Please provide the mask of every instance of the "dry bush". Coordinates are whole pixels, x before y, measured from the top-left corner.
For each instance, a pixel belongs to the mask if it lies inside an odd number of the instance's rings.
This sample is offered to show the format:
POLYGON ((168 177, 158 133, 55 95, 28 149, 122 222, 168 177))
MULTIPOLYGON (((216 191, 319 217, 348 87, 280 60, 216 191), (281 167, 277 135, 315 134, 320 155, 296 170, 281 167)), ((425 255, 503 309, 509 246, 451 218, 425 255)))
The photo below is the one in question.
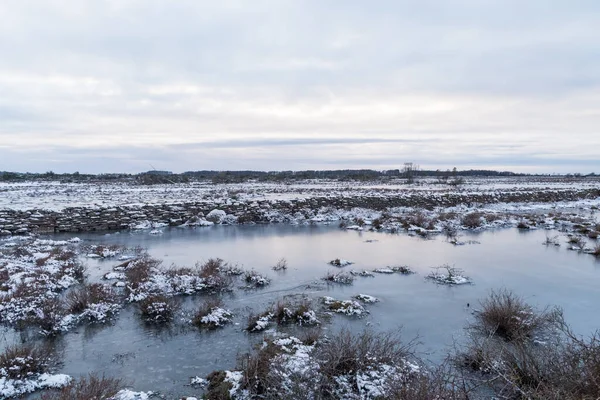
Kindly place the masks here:
POLYGON ((273 311, 274 319, 279 325, 283 325, 292 323, 301 324, 313 324, 317 323, 310 318, 310 313, 314 314, 311 308, 311 304, 305 300, 296 304, 291 302, 283 301, 278 301, 274 307, 273 311))
POLYGON ((248 287, 262 287, 267 285, 270 283, 270 279, 256 271, 252 270, 253 271, 246 271, 244 275, 244 279, 245 281, 248 285, 248 287))
POLYGON ((485 339, 478 338, 471 342, 466 359, 467 365, 486 374, 489 387, 502 399, 563 400, 600 399, 600 338, 597 333, 588 339, 582 339, 575 336, 563 325, 560 336, 556 336, 544 343, 520 342, 507 342, 490 337, 485 339))
POLYGON ((321 328, 315 327, 316 328, 311 328, 301 331, 297 336, 300 341, 305 345, 309 345, 310 346, 314 345, 318 343, 322 340, 323 332, 321 328))
POLYGON ((209 400, 231 400, 230 390, 234 387, 231 383, 225 381, 226 375, 225 371, 212 371, 207 377, 208 384, 206 389, 205 398, 209 400))
POLYGON ((593 248, 593 249, 591 253, 593 255, 596 257, 600 257, 600 243, 593 248))
POLYGON ((284 258, 282 258, 271 268, 276 271, 286 270, 287 268, 287 260, 284 258))
POLYGON ((161 295, 154 295, 145 298, 138 303, 138 309, 143 320, 147 322, 158 323, 164 323, 172 321, 176 312, 179 307, 179 303, 172 298, 161 295))
POLYGON ((65 313, 62 303, 56 298, 49 298, 42 301, 37 314, 33 316, 29 319, 28 324, 39 326, 44 334, 49 335, 60 333, 62 320, 65 315, 65 313))
POLYGON ((486 213, 484 216, 486 222, 491 223, 493 222, 501 219, 501 215, 493 213, 486 213))
POLYGON ((461 373, 448 365, 448 363, 445 363, 432 371, 414 374, 407 376, 399 376, 387 383, 388 389, 385 398, 391 400, 468 400, 472 399, 471 392, 473 389, 461 373))
POLYGON ((128 263, 124 272, 126 278, 128 282, 128 287, 131 291, 137 289, 149 280, 153 269, 157 268, 161 263, 161 261, 152 258, 147 255, 128 263))
POLYGON ((82 377, 59 390, 45 393, 41 397, 42 400, 96 400, 109 399, 116 395, 123 387, 124 385, 121 379, 95 375, 91 374, 87 377, 82 377))
POLYGON ((372 221, 372 225, 373 229, 378 230, 380 230, 383 226, 383 222, 382 218, 376 218, 372 221))
MULTIPOLYGON (((224 303, 219 298, 214 298, 203 301, 203 303, 195 313, 192 319, 192 323, 197 327, 202 328, 214 329, 219 327, 223 325, 226 321, 225 320, 219 321, 210 321, 206 322, 202 319, 207 316, 217 309, 222 308, 224 303)), ((227 319, 230 320, 231 315, 227 310, 226 315, 227 319)))
POLYGON ((247 324, 246 331, 251 332, 256 332, 266 329, 260 326, 262 320, 265 325, 269 323, 273 316, 271 310, 267 310, 262 313, 258 314, 250 313, 247 320, 247 324))
POLYGON ((522 230, 530 229, 530 226, 524 221, 522 220, 518 222, 517 227, 519 229, 524 229, 522 230))
POLYGON ((25 379, 34 374, 40 374, 46 372, 55 356, 54 352, 49 346, 25 344, 26 345, 16 345, 7 347, 0 356, 0 376, 9 379, 25 379))
POLYGON ((82 313, 85 310, 92 304, 102 304, 100 303, 115 304, 118 300, 116 295, 110 288, 98 283, 94 283, 92 284, 88 284, 68 292, 65 298, 66 307, 68 312, 76 314, 82 313))
POLYGON ((219 258, 214 259, 212 258, 200 266, 200 276, 206 279, 219 274, 221 270, 225 265, 224 261, 219 258))
POLYGON ((327 273, 322 279, 328 282, 350 285, 354 282, 355 278, 352 274, 345 272, 340 272, 328 271, 327 273))
POLYGON ((357 335, 352 334, 349 330, 344 329, 317 348, 317 357, 320 370, 328 380, 333 381, 336 376, 351 374, 360 371, 365 371, 380 364, 395 365, 401 365, 407 357, 411 356, 414 342, 404 344, 397 333, 376 333, 367 330, 357 335))
POLYGON ((427 217, 423 212, 419 211, 418 210, 415 214, 411 215, 408 221, 411 224, 418 227, 424 228, 427 226, 428 222, 427 217))
POLYGON ((481 221, 483 214, 478 212, 473 212, 463 216, 461 220, 462 225, 470 229, 474 229, 479 227, 482 225, 482 221, 481 221))
POLYGON ((437 216, 438 220, 443 221, 447 221, 456 219, 457 215, 455 212, 442 212, 437 216))
POLYGON ((495 335, 507 341, 522 341, 531 338, 534 333, 538 333, 556 327, 562 320, 562 312, 558 309, 545 309, 541 311, 536 311, 520 297, 508 290, 500 290, 498 291, 492 291, 488 297, 481 301, 481 309, 475 316, 475 322, 470 326, 474 330, 487 335, 495 335))
POLYGON ((224 273, 227 265, 221 258, 211 259, 199 266, 200 271, 199 275, 211 289, 220 291, 228 289, 232 285, 232 281, 231 277, 224 273))
POLYGON ((50 255, 45 257, 39 258, 38 257, 35 261, 36 267, 39 267, 37 268, 44 266, 46 263, 51 257, 50 255))
POLYGON ((277 398, 272 396, 278 389, 278 380, 270 374, 273 359, 282 352, 281 348, 275 345, 272 341, 269 340, 264 342, 262 346, 252 353, 244 355, 238 358, 238 368, 243 372, 242 388, 247 390, 254 395, 260 396, 259 398, 277 398), (271 397, 265 395, 271 391, 271 397))
POLYGON ((456 243, 458 241, 459 233, 457 228, 451 223, 444 223, 442 230, 442 231, 446 237, 446 239, 452 243, 456 243))
POLYGON ((583 237, 579 236, 573 236, 568 239, 568 243, 572 245, 581 249, 584 249, 586 245, 587 244, 585 239, 583 237))

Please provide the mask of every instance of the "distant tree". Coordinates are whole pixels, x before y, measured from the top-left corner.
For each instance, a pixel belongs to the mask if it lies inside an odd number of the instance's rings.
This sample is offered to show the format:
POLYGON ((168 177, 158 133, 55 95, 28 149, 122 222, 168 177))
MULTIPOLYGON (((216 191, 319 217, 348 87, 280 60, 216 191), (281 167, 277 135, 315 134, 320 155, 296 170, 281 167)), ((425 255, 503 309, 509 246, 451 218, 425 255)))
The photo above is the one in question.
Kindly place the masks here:
POLYGON ((407 183, 411 184, 415 182, 415 178, 418 171, 418 165, 415 164, 411 162, 406 162, 405 164, 404 162, 403 174, 407 181, 407 183))

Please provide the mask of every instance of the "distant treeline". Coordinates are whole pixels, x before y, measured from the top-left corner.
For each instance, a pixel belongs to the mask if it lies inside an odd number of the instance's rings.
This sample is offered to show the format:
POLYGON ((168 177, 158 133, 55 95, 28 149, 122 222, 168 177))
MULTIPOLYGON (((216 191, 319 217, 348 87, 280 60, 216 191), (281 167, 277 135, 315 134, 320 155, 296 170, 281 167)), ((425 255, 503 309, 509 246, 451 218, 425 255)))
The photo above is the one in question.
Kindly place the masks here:
MULTIPOLYGON (((518 176, 543 176, 502 171, 484 170, 459 170, 455 168, 451 170, 416 170, 396 169, 380 171, 367 169, 351 170, 316 170, 294 171, 214 171, 210 170, 192 171, 176 174, 169 171, 149 171, 137 174, 82 174, 78 172, 58 174, 51 171, 44 173, 24 173, 0 171, 0 181, 8 182, 31 181, 91 182, 106 182, 127 181, 139 184, 155 184, 184 183, 194 181, 210 181, 214 183, 240 183, 249 181, 270 182, 277 182, 312 179, 324 179, 344 181, 364 181, 387 180, 397 178, 409 178, 413 180, 420 177, 436 178, 442 182, 455 182, 465 177, 495 177, 518 176)), ((568 174, 572 177, 582 177, 582 174, 568 174)), ((587 176, 594 176, 593 172, 587 176)))

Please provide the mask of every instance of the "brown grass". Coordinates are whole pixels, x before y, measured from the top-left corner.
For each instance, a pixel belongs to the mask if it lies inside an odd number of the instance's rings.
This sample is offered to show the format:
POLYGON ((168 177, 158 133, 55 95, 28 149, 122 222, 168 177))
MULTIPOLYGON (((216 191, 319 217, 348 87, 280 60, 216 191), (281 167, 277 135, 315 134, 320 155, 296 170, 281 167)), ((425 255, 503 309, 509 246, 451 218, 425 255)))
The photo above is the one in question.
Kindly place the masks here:
POLYGON ((113 397, 122 389, 124 385, 121 379, 95 375, 91 374, 87 377, 82 377, 66 386, 60 390, 44 393, 41 398, 43 400, 95 400, 108 399, 113 397))
POLYGON ((274 320, 280 325, 284 325, 292 323, 305 324, 310 322, 306 320, 305 313, 309 312, 312 310, 309 302, 305 300, 297 304, 286 301, 278 301, 273 308, 274 320))
POLYGON ((463 216, 461 221, 462 225, 470 229, 474 229, 479 227, 482 225, 482 221, 481 221, 483 214, 478 212, 473 212, 463 216))
POLYGON ((207 299, 203 303, 195 313, 192 319, 192 323, 196 326, 202 328, 214 329, 218 327, 217 325, 211 323, 207 324, 202 322, 202 318, 209 315, 214 309, 223 307, 223 303, 221 299, 217 298, 207 299))
POLYGON ((143 319, 148 322, 159 323, 163 323, 172 321, 175 313, 179 307, 179 304, 172 298, 161 295, 155 295, 146 298, 138 303, 138 308, 143 319))
POLYGON ((0 356, 0 377, 5 377, 9 379, 24 379, 34 374, 40 374, 46 372, 55 355, 51 348, 47 346, 26 344, 24 345, 16 345, 7 347, 0 356))
POLYGON ((600 338, 597 333, 586 339, 575 336, 567 326, 561 325, 561 336, 555 336, 544 344, 536 344, 529 342, 506 342, 490 337, 485 339, 475 338, 470 345, 468 352, 468 366, 485 373, 489 387, 502 399, 563 400, 600 399, 600 338))
POLYGON ((470 327, 487 335, 495 335, 507 341, 522 341, 531 338, 534 333, 540 332, 555 326, 561 321, 562 313, 557 309, 536 311, 520 297, 508 290, 501 290, 497 291, 492 291, 488 297, 481 301, 481 311, 476 314, 476 322, 470 327))
POLYGON ((244 355, 238 358, 238 364, 239 368, 243 373, 242 387, 254 395, 263 396, 278 389, 277 379, 269 375, 272 365, 272 361, 276 356, 282 352, 281 348, 277 346, 270 341, 266 341, 259 349, 252 353, 244 355))
POLYGON ((357 335, 353 334, 348 330, 344 329, 318 348, 317 356, 320 370, 327 378, 350 374, 357 371, 365 371, 382 363, 389 365, 396 365, 401 363, 412 354, 413 343, 403 344, 397 333, 376 333, 367 330, 357 335))
POLYGON ((207 376, 208 384, 205 395, 205 398, 209 400, 231 400, 230 391, 233 387, 230 382, 225 382, 226 374, 224 371, 213 371, 207 376))
POLYGON ((468 385, 461 373, 450 367, 446 362, 432 371, 404 376, 398 376, 388 383, 388 390, 385 398, 392 400, 469 400, 476 398, 471 396, 472 385, 468 385))
POLYGON ((212 258, 198 267, 200 270, 199 275, 211 289, 219 291, 228 289, 232 284, 231 278, 224 273, 227 265, 222 259, 218 258, 214 259, 212 258))
POLYGON ((146 255, 128 263, 124 272, 128 283, 128 289, 133 290, 138 289, 142 285, 149 280, 152 270, 158 267, 162 261, 154 259, 146 255))
POLYGON ((105 303, 113 304, 117 302, 117 296, 110 288, 98 283, 91 284, 88 284, 68 292, 65 298, 66 310, 71 313, 77 314, 81 313, 91 305, 105 303))

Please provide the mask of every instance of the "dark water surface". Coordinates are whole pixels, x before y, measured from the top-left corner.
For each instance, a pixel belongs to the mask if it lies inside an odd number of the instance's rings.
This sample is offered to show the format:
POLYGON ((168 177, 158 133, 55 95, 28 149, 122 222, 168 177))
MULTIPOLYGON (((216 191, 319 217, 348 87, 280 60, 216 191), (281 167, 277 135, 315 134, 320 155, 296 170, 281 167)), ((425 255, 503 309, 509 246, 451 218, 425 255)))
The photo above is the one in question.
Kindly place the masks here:
MULTIPOLYGON (((78 235, 85 241, 146 247, 152 256, 163 260, 163 265, 189 266, 216 256, 247 269, 254 269, 272 278, 272 283, 264 289, 253 291, 236 290, 224 297, 226 306, 235 313, 234 324, 213 332, 201 332, 180 323, 169 329, 150 328, 140 321, 133 306, 124 309, 112 325, 81 327, 59 339, 64 351, 64 364, 60 372, 76 376, 93 371, 123 377, 137 390, 157 390, 171 398, 184 395, 199 395, 199 390, 186 386, 192 376, 204 376, 216 369, 233 368, 238 354, 247 350, 263 336, 243 333, 249 311, 260 311, 284 295, 304 294, 314 299, 326 295, 345 300, 359 293, 377 296, 382 302, 367 306, 371 313, 361 320, 336 315, 327 325, 327 330, 336 330, 343 326, 359 331, 368 326, 376 330, 388 331, 403 327, 403 334, 408 340, 418 335, 422 344, 419 349, 428 360, 440 360, 455 340, 461 341, 463 330, 479 300, 496 288, 508 288, 522 296, 530 303, 537 306, 556 305, 564 309, 567 320, 579 334, 588 334, 600 327, 597 306, 600 302, 600 263, 592 256, 566 250, 565 238, 560 248, 542 246, 546 231, 521 232, 515 229, 489 231, 463 237, 480 243, 454 247, 441 237, 428 240, 401 234, 344 231, 332 226, 311 226, 269 225, 265 226, 219 226, 193 229, 165 228, 163 235, 150 235, 146 232, 125 233, 106 235, 78 235), (328 285, 318 281, 328 270, 339 270, 326 264, 333 258, 344 258, 356 263, 342 269, 369 270, 390 265, 408 265, 418 273, 409 276, 376 274, 374 278, 358 278, 352 286, 328 285), (447 263, 463 270, 475 284, 450 287, 437 285, 425 279, 431 268, 447 263), (288 270, 280 273, 270 269, 282 256, 288 260, 288 270)), ((97 280, 118 262, 87 260, 90 280, 97 280)), ((184 298, 183 310, 195 309, 205 297, 193 296, 184 298)))

